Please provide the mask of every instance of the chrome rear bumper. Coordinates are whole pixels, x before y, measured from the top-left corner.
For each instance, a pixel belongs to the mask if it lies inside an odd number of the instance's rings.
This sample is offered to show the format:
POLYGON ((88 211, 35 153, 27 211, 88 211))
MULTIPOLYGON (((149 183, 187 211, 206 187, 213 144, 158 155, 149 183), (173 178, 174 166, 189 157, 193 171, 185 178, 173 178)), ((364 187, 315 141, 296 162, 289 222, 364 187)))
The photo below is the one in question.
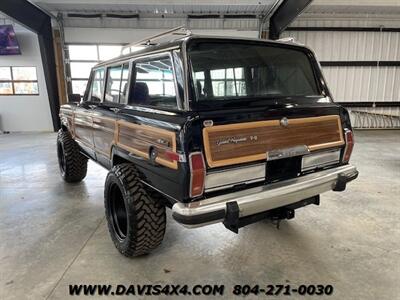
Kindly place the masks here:
POLYGON ((305 175, 300 177, 240 191, 190 203, 177 203, 172 206, 173 217, 176 221, 189 228, 198 227, 224 221, 227 213, 227 203, 236 202, 239 209, 239 218, 245 217, 277 208, 289 205, 301 200, 312 197, 331 190, 340 191, 344 190, 346 183, 357 178, 358 172, 355 166, 350 165, 346 165, 305 175))

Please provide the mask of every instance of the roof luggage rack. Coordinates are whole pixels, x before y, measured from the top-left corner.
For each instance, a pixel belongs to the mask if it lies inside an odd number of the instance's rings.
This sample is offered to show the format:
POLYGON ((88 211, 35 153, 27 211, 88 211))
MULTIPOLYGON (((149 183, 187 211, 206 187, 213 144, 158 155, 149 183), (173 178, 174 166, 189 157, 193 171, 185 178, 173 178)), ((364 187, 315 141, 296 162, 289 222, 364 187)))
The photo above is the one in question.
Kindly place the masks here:
MULTIPOLYGON (((192 32, 183 26, 180 26, 160 33, 146 38, 141 40, 140 41, 131 43, 122 47, 121 52, 121 54, 128 54, 141 49, 144 47, 154 46, 160 44, 155 41, 168 37, 167 36, 179 35, 180 36, 188 36, 192 34, 192 32), (136 47, 136 50, 131 49, 136 47)), ((175 39, 171 38, 170 41, 175 39)))

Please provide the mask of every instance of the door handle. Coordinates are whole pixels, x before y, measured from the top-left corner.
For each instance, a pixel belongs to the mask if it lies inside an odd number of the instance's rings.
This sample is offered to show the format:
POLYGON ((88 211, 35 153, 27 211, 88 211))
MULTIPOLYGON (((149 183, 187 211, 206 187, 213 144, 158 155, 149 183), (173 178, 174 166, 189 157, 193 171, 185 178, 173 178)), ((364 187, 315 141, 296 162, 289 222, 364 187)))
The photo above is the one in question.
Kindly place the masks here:
POLYGON ((89 105, 90 110, 91 109, 94 109, 98 106, 94 105, 89 105))
POLYGON ((115 113, 117 113, 122 109, 117 108, 111 108, 109 109, 115 113))

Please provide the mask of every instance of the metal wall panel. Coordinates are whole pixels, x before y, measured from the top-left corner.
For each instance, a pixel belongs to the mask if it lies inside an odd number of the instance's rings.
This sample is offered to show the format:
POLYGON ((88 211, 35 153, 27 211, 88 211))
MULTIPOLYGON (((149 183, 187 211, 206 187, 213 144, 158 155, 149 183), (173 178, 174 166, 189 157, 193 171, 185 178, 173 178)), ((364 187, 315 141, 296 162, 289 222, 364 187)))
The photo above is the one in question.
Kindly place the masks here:
POLYGON ((380 101, 399 101, 400 97, 400 68, 396 67, 323 67, 323 71, 331 91, 336 101, 369 101, 373 102, 380 101))
POLYGON ((400 60, 400 32, 366 32, 312 31, 286 31, 283 36, 288 37, 294 37, 295 40, 312 48, 320 61, 371 61, 392 60, 390 61, 400 60))
POLYGON ((364 27, 399 27, 400 19, 399 21, 398 15, 394 14, 385 15, 381 14, 331 14, 305 13, 296 20, 290 26, 297 27, 364 27))
MULTIPOLYGON (((400 32, 326 31, 287 31, 282 36, 287 37, 294 37, 297 42, 304 44, 314 50, 319 61, 400 61, 400 32)), ((387 101, 400 101, 400 67, 353 67, 349 66, 333 67, 324 66, 323 71, 333 96, 336 101, 344 102, 348 101, 373 102, 387 101)), ((354 128, 400 128, 400 107, 373 108, 353 108, 349 109, 354 128)), ((341 18, 333 19, 299 19, 291 26, 308 27, 391 27, 400 28, 400 19, 394 19, 390 15, 387 20, 376 18, 357 18, 345 20, 341 18)))
POLYGON ((258 24, 259 20, 255 18, 251 19, 226 19, 220 18, 200 19, 178 18, 173 17, 157 18, 150 18, 142 17, 138 19, 106 18, 83 18, 69 17, 64 20, 65 27, 75 27, 98 28, 127 28, 134 29, 132 28, 141 29, 169 29, 183 25, 193 29, 225 29, 258 30, 258 24))

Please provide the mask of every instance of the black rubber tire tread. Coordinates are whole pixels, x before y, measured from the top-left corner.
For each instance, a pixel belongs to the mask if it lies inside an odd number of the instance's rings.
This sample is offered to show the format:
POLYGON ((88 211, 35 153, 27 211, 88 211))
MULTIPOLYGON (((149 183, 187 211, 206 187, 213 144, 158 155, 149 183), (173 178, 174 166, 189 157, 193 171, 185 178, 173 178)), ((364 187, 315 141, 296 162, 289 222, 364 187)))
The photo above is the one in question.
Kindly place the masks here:
POLYGON ((65 169, 61 171, 61 176, 66 182, 73 183, 82 181, 85 177, 87 173, 87 163, 88 159, 80 151, 79 146, 72 138, 68 131, 63 131, 61 128, 58 132, 57 143, 61 143, 63 150, 64 157, 65 163, 65 169))
POLYGON ((112 239, 117 249, 124 255, 128 257, 141 256, 149 253, 161 244, 165 233, 166 225, 166 220, 165 205, 158 199, 151 197, 152 193, 146 189, 140 180, 139 174, 133 164, 128 163, 125 163, 114 166, 107 175, 105 186, 105 205, 109 231, 112 239), (122 240, 120 240, 114 230, 110 214, 109 201, 109 190, 112 184, 117 183, 123 196, 128 218, 128 225, 126 237, 122 240))

